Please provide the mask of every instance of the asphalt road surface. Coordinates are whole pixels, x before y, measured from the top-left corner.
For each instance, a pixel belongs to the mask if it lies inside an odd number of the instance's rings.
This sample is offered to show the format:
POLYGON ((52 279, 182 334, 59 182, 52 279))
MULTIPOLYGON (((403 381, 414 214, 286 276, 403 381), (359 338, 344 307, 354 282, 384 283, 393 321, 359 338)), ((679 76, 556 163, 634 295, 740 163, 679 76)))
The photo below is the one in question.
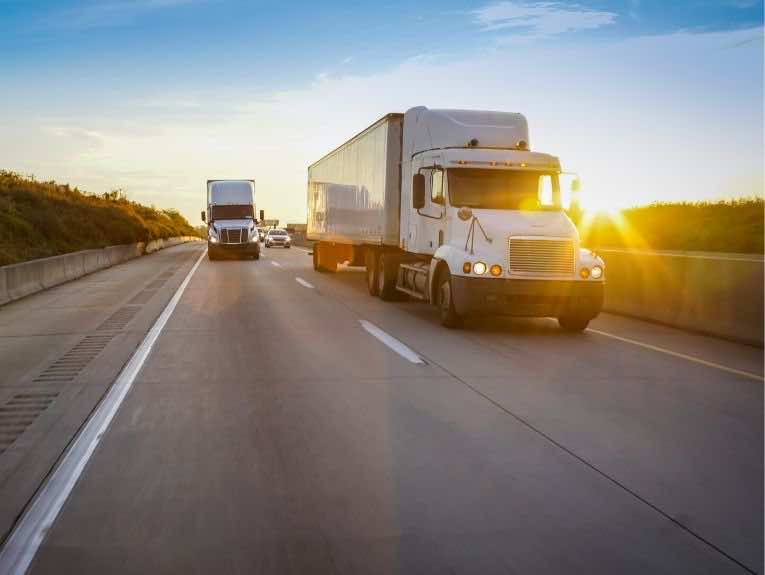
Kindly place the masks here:
MULTIPOLYGON (((455 332, 440 327, 435 311, 420 302, 387 303, 367 295, 362 270, 347 268, 335 274, 317 274, 305 250, 264 250, 261 261, 210 261, 201 259, 128 392, 32 560, 30 573, 490 573, 535 574, 762 573, 763 544, 763 407, 762 350, 604 313, 583 335, 563 334, 553 320, 491 320, 455 332)), ((23 389, 56 392, 53 402, 0 457, 0 518, 8 529, 93 410, 203 252, 198 244, 169 249, 0 308, 1 399, 8 402, 23 389), (88 336, 113 335, 88 366, 67 381, 56 381, 49 365, 88 336)))

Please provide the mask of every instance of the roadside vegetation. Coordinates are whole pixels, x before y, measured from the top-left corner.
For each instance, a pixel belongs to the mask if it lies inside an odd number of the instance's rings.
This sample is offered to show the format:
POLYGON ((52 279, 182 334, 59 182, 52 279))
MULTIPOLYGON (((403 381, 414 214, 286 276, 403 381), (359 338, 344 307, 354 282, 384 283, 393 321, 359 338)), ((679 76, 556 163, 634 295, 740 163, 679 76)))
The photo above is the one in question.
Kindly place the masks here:
POLYGON ((177 210, 161 210, 128 200, 123 191, 117 190, 100 195, 88 194, 76 188, 51 182, 39 182, 33 178, 6 171, 0 171, 0 266, 8 264, 82 250, 114 245, 141 242, 167 237, 200 235, 177 210))
POLYGON ((577 219, 583 245, 595 249, 608 247, 665 250, 728 252, 745 253, 763 253, 765 206, 763 198, 746 199, 714 202, 684 203, 661 203, 627 209, 614 216, 601 214, 589 218, 586 213, 577 219))

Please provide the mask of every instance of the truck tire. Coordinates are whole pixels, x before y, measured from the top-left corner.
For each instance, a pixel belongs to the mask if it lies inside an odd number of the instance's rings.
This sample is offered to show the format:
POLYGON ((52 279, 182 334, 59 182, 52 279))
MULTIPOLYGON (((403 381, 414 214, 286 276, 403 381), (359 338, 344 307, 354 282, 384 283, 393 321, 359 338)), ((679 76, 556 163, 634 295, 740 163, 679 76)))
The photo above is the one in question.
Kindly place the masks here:
POLYGON ((216 253, 212 248, 208 248, 208 260, 210 261, 214 261, 218 259, 217 251, 216 253))
POLYGON ((396 285, 398 273, 398 258, 394 255, 390 253, 381 252, 377 261, 377 276, 378 293, 380 298, 385 301, 394 301, 397 297, 396 285))
POLYGON ((379 296, 378 275, 379 271, 377 257, 375 250, 369 249, 365 251, 365 261, 367 285, 370 295, 375 296, 379 296))
POLYGON ((446 327, 452 329, 461 328, 464 323, 463 318, 457 314, 454 304, 452 294, 451 277, 448 269, 443 269, 438 277, 437 290, 437 303, 441 324, 446 327))
POLYGON ((589 323, 590 319, 575 315, 566 315, 557 317, 560 328, 568 332, 581 332, 585 330, 589 323))

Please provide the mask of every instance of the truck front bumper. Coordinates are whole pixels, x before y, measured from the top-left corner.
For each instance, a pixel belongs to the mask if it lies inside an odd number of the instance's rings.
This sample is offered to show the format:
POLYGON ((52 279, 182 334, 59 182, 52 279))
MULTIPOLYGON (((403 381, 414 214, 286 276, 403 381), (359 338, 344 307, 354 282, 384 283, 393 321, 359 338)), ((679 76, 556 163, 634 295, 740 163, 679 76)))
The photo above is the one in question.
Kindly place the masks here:
POLYGON ((591 319, 597 316, 602 309, 604 294, 604 282, 590 281, 577 281, 473 278, 456 276, 451 276, 453 299, 456 311, 461 316, 490 315, 503 315, 527 317, 557 317, 568 314, 575 314, 584 318, 591 319))
POLYGON ((217 254, 229 254, 233 255, 237 254, 246 255, 254 255, 260 252, 260 246, 259 242, 251 242, 234 244, 222 243, 213 243, 208 241, 208 250, 217 254))

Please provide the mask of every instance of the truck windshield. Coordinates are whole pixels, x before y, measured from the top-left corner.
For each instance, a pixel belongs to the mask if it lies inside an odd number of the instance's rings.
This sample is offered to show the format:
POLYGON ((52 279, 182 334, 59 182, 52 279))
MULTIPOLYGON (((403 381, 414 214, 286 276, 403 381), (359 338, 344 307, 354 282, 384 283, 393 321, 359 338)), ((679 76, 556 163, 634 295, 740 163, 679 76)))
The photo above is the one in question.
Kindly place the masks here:
POLYGON ((253 205, 215 205, 211 207, 211 220, 234 219, 254 219, 254 210, 253 205))
POLYGON ((449 202, 452 206, 491 209, 516 210, 545 210, 556 209, 560 206, 557 174, 515 170, 498 170, 460 168, 447 170, 449 202))

